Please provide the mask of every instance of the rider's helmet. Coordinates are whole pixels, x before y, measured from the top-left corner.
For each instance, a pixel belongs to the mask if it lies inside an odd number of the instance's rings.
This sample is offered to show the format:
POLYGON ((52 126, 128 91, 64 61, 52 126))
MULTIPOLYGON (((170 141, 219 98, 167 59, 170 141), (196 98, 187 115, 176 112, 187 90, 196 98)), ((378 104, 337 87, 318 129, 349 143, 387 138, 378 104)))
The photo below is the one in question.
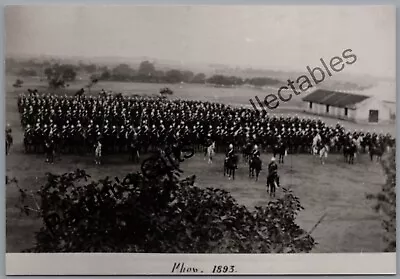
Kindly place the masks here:
POLYGON ((271 160, 271 162, 275 162, 275 157, 272 157, 271 160))
POLYGON ((258 150, 258 146, 256 144, 254 147, 255 150, 258 150))
POLYGON ((229 147, 231 149, 233 149, 233 144, 230 144, 229 147))

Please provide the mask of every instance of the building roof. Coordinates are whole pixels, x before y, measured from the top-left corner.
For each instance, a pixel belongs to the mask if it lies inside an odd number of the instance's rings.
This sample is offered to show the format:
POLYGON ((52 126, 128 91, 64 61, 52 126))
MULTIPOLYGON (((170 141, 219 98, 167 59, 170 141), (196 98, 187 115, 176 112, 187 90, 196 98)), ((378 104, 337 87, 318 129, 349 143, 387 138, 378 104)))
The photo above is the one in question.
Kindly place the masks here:
POLYGON ((322 89, 318 89, 308 95, 302 99, 303 101, 310 102, 327 105, 335 107, 346 108, 354 108, 355 105, 371 97, 369 96, 358 94, 348 93, 336 91, 322 89))

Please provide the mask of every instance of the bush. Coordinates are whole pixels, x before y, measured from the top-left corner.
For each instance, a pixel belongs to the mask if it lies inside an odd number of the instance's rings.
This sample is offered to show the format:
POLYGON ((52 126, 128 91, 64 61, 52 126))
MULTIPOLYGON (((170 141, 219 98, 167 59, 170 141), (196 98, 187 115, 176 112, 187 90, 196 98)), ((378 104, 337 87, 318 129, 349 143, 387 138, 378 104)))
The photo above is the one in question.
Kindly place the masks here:
MULTIPOLYGON (((194 186, 195 176, 180 180, 177 173, 149 180, 140 173, 129 173, 123 180, 106 178, 95 182, 89 182, 90 177, 83 170, 79 170, 61 175, 47 173, 47 183, 35 194, 39 215, 43 220, 43 227, 36 234, 36 245, 27 252, 137 252, 160 253, 287 253, 310 252, 316 243, 309 233, 300 228, 294 221, 302 207, 298 198, 289 190, 285 190, 282 198, 270 202, 264 207, 257 207, 253 212, 240 205, 227 191, 213 188, 202 189, 194 186)), ((26 190, 21 189, 21 210, 28 214, 31 210, 25 204, 30 195, 26 190)))
POLYGON ((366 196, 368 199, 372 199, 376 201, 375 210, 383 215, 382 226, 386 232, 384 236, 384 241, 388 244, 384 252, 396 252, 396 148, 394 147, 385 157, 382 161, 382 166, 385 172, 386 176, 386 182, 383 186, 381 192, 375 195, 370 194, 366 196))

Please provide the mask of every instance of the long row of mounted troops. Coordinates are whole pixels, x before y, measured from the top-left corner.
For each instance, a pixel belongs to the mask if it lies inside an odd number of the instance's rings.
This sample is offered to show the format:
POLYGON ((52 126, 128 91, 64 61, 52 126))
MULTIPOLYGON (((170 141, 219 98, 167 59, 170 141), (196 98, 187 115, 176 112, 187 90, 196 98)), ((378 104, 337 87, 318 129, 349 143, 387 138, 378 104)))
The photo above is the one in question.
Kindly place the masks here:
POLYGON ((108 154, 138 149, 145 152, 150 148, 160 147, 177 142, 194 145, 196 150, 204 150, 204 146, 214 141, 218 152, 224 150, 231 143, 238 152, 255 143, 264 151, 270 150, 277 143, 282 143, 287 147, 289 152, 309 152, 314 138, 318 132, 324 142, 334 142, 333 151, 340 152, 343 146, 350 141, 357 142, 359 147, 365 152, 365 147, 373 145, 383 147, 394 145, 394 140, 390 134, 365 131, 347 131, 339 124, 330 127, 318 118, 301 118, 297 116, 271 116, 261 112, 246 108, 237 108, 218 103, 184 100, 171 100, 159 98, 137 96, 125 97, 120 94, 116 96, 104 94, 100 96, 63 96, 44 94, 19 95, 18 107, 24 132, 24 144, 27 152, 39 153, 44 151, 46 144, 54 145, 55 149, 62 153, 81 153, 92 152, 97 141, 101 141, 104 153, 108 154))

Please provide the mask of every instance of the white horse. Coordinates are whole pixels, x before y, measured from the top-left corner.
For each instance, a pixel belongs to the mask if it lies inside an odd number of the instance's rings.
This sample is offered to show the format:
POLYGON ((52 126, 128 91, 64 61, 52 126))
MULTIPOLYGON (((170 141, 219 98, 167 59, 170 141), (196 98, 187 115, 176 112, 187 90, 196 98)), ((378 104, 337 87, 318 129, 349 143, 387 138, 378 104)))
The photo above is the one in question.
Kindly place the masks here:
POLYGON ((95 150, 95 163, 96 165, 100 165, 101 164, 102 148, 102 144, 98 140, 95 150))
POLYGON ((335 150, 333 151, 337 152, 339 151, 337 145, 337 144, 339 141, 339 137, 336 135, 330 139, 330 146, 335 150))
POLYGON ((311 151, 312 155, 318 155, 318 146, 322 139, 321 138, 319 134, 317 134, 313 139, 313 141, 311 151))
POLYGON ((207 150, 208 162, 210 164, 212 164, 212 160, 215 153, 215 142, 213 142, 208 148, 207 146, 207 150))
POLYGON ((321 149, 319 151, 319 158, 322 165, 326 164, 325 163, 326 158, 327 160, 329 150, 329 146, 326 144, 324 145, 323 145, 321 149))
POLYGON ((361 136, 359 137, 358 138, 353 140, 353 141, 356 146, 356 153, 354 155, 356 159, 356 155, 359 154, 362 147, 363 137, 361 136))

